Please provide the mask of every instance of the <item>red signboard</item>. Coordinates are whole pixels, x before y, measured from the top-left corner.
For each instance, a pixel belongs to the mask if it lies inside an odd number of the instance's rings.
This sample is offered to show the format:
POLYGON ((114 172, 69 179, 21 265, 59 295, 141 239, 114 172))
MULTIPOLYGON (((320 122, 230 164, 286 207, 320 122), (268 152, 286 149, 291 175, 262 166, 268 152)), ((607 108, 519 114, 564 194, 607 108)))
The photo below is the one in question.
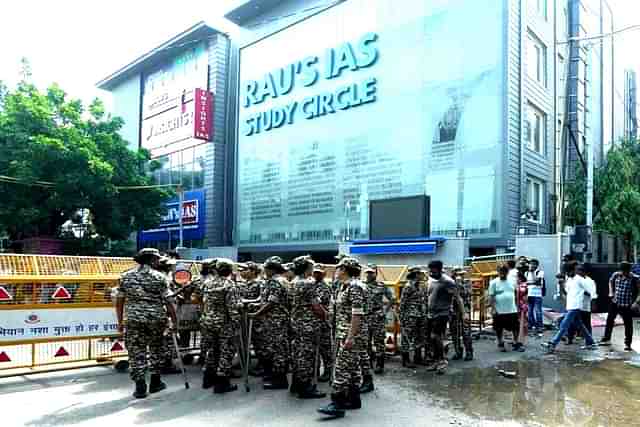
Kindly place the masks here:
POLYGON ((213 121, 213 95, 211 92, 196 88, 195 91, 194 101, 195 101, 194 128, 194 138, 204 140, 211 141, 212 137, 213 129, 212 125, 213 121))

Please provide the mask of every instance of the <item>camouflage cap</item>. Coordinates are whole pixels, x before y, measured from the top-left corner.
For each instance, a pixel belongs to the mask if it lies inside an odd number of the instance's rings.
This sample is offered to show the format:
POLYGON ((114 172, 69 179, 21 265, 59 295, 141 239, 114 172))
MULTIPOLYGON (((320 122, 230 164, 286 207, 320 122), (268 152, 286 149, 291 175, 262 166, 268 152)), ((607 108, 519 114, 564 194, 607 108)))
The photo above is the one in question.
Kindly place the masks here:
POLYGON ((210 267, 211 268, 215 268, 218 258, 207 258, 202 261, 202 266, 210 267))
POLYGON ((176 260, 172 258, 165 256, 161 256, 159 260, 159 262, 162 266, 163 265, 169 266, 176 265, 176 260))
POLYGON ((272 256, 265 261, 264 266, 265 269, 284 270, 284 268, 282 264, 283 263, 281 258, 277 256, 272 256))
POLYGON ((216 270, 224 269, 225 268, 232 269, 235 263, 232 260, 224 258, 220 258, 216 260, 215 266, 216 270))
POLYGON ((340 261, 345 258, 349 256, 343 253, 339 253, 338 255, 334 257, 336 260, 340 261))
POLYGON ((247 271, 248 269, 248 267, 246 263, 237 263, 236 266, 238 271, 247 271))
POLYGON ((374 264, 368 264, 366 268, 364 269, 364 273, 376 273, 377 271, 377 266, 374 264))
POLYGON ((294 267, 307 267, 314 264, 314 262, 309 254, 304 256, 301 256, 297 257, 293 260, 292 265, 294 267))
POLYGON ((410 267, 409 267, 407 271, 407 274, 422 273, 423 273, 426 271, 423 265, 415 265, 410 267))
POLYGON ((254 262, 250 261, 246 263, 245 262, 246 269, 250 271, 259 272, 261 271, 261 265, 254 262))
POLYGON ((345 267, 350 268, 357 269, 361 270, 361 265, 357 259, 350 257, 346 257, 342 258, 338 264, 338 267, 345 267))
POLYGON ((320 273, 325 274, 326 272, 324 268, 321 264, 316 263, 314 266, 313 271, 313 273, 320 273))
POLYGON ((138 257, 149 256, 155 256, 159 258, 161 257, 161 255, 158 249, 154 248, 144 248, 139 251, 138 252, 136 256, 138 257))

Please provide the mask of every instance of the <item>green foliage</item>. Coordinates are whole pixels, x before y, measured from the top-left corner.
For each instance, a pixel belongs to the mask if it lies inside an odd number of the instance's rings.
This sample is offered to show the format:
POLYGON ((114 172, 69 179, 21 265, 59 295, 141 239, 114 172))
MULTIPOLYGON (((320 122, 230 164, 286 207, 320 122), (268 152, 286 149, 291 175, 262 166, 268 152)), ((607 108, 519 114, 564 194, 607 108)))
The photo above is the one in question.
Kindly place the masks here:
POLYGON ((149 158, 147 151, 131 151, 118 133, 123 124, 121 119, 106 116, 103 104, 98 99, 94 100, 86 112, 81 101, 70 99, 58 85, 52 85, 44 94, 26 80, 31 73, 27 63, 23 65, 25 79, 13 90, 9 91, 0 83, 0 175, 17 178, 28 185, 0 182, 0 229, 6 230, 12 240, 38 236, 60 236, 61 226, 81 209, 88 209, 91 214, 92 229, 100 239, 120 241, 125 240, 136 230, 150 228, 157 225, 169 192, 160 189, 126 190, 117 187, 153 185, 152 178, 144 171, 149 158), (37 181, 54 183, 53 188, 34 185, 37 181))
MULTIPOLYGON (((605 164, 594 172, 594 229, 607 232, 616 235, 624 236, 628 251, 631 243, 640 241, 640 146, 638 141, 622 141, 608 152, 605 164)), ((585 224, 586 200, 586 177, 581 168, 577 171, 575 181, 566 187, 568 204, 565 210, 565 222, 570 225, 585 224)))

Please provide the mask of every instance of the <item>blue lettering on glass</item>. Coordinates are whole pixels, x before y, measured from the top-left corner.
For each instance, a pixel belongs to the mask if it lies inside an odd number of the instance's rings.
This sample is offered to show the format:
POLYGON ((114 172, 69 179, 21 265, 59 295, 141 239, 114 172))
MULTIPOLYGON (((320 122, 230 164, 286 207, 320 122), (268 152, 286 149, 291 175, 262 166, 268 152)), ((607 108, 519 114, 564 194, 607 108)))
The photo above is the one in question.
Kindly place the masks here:
MULTIPOLYGON (((346 42, 335 48, 327 49, 324 55, 324 64, 319 64, 320 60, 319 56, 310 56, 268 73, 259 81, 249 80, 242 84, 242 107, 247 108, 261 103, 268 99, 275 99, 291 93, 298 84, 304 87, 311 87, 322 77, 327 80, 341 77, 347 71, 354 72, 374 65, 379 58, 378 37, 377 33, 366 33, 356 43, 346 42), (323 69, 322 75, 319 68, 323 69)), ((300 102, 301 115, 307 120, 377 101, 377 80, 373 77, 369 77, 362 81, 343 86, 332 92, 326 92, 306 98, 300 102)), ((298 102, 296 101, 261 112, 251 114, 242 122, 242 134, 246 137, 294 123, 298 102)))
POLYGON ((360 55, 358 59, 358 68, 365 68, 374 65, 377 61, 379 54, 378 50, 374 43, 378 41, 378 35, 375 33, 366 33, 361 39, 358 45, 358 48, 360 55))
POLYGON ((333 66, 328 77, 330 79, 334 78, 339 77, 344 70, 349 69, 352 71, 357 71, 359 68, 357 62, 356 56, 350 43, 343 43, 337 50, 335 56, 335 61, 333 61, 333 66))
POLYGON ((305 87, 309 87, 315 84, 319 77, 319 72, 314 66, 318 63, 319 59, 317 56, 312 56, 304 59, 301 63, 301 70, 300 74, 302 75, 301 79, 301 84, 305 87))

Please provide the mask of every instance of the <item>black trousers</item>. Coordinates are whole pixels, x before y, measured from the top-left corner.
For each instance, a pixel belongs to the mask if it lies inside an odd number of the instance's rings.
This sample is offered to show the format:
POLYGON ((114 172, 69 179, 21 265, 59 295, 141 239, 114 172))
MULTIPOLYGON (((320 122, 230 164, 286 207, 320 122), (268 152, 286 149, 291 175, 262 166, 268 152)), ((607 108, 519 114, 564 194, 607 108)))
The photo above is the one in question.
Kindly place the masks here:
POLYGON ((607 341, 611 339, 613 329, 615 321, 619 314, 622 318, 624 323, 625 333, 625 346, 631 346, 633 335, 633 313, 630 307, 620 306, 612 302, 610 306, 607 318, 605 332, 603 340, 607 341))

